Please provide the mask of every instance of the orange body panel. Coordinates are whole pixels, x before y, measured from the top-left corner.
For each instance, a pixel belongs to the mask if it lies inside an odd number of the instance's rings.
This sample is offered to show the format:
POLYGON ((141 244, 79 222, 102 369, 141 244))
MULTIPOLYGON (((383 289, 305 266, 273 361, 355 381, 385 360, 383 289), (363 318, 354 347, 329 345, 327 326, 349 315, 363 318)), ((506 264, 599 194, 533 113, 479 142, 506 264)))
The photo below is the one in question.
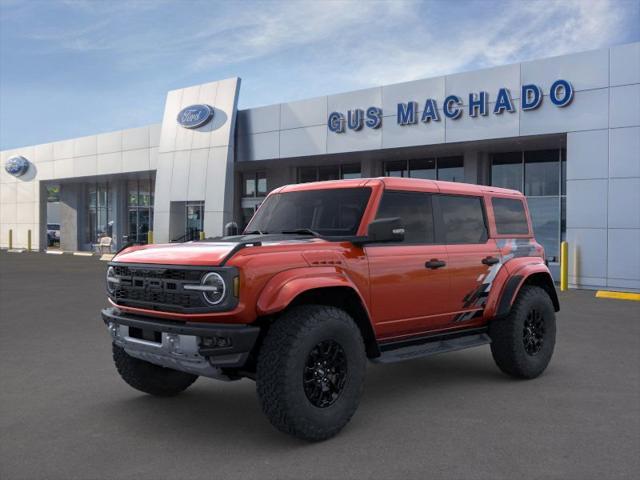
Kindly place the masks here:
POLYGON ((478 196, 484 199, 489 238, 485 243, 469 245, 356 244, 348 241, 330 241, 318 238, 266 241, 259 246, 248 245, 234 252, 234 243, 205 242, 137 247, 127 249, 115 256, 114 263, 208 266, 215 267, 222 264, 236 267, 239 273, 239 302, 232 311, 191 314, 183 314, 115 305, 123 311, 169 319, 196 322, 252 324, 261 316, 276 314, 285 309, 301 293, 314 289, 337 287, 350 288, 358 295, 370 319, 376 338, 382 340, 483 325, 494 316, 506 283, 514 275, 522 275, 522 283, 530 274, 549 273, 543 259, 543 251, 533 238, 528 211, 529 234, 502 236, 497 233, 490 197, 524 198, 519 192, 482 186, 401 178, 386 178, 322 182, 281 187, 270 194, 313 189, 369 187, 372 193, 357 231, 359 236, 365 236, 369 224, 375 217, 384 189, 478 196), (427 269, 425 263, 432 260, 443 260, 447 268, 427 269), (483 263, 485 257, 498 257, 499 263, 490 266, 483 263))

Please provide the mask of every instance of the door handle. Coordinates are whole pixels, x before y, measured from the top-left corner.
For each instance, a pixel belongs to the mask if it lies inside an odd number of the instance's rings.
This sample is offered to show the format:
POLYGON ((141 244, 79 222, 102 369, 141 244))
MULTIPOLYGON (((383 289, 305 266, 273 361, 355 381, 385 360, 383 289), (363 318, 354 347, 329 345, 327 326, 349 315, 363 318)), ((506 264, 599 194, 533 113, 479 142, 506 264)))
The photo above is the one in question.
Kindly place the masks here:
POLYGON ((431 269, 437 269, 446 266, 446 262, 436 259, 430 259, 432 260, 425 262, 425 267, 431 269))
POLYGON ((499 263, 500 259, 492 256, 488 256, 484 258, 483 258, 481 262, 486 265, 493 265, 499 263))

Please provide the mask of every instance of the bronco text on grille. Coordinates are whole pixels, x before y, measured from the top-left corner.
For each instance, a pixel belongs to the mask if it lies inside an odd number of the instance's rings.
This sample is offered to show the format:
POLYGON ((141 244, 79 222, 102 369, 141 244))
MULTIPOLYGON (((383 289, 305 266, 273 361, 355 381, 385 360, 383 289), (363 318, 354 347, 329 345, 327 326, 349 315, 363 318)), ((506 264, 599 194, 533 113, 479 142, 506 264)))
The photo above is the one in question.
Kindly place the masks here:
POLYGON ((112 265, 113 290, 109 292, 114 301, 121 305, 156 310, 160 310, 181 313, 200 313, 221 310, 226 310, 236 305, 230 305, 228 301, 224 301, 219 305, 213 306, 206 302, 200 291, 186 289, 185 285, 199 285, 203 277, 212 270, 225 277, 234 275, 233 268, 221 268, 213 270, 209 267, 167 267, 156 265, 146 265, 142 264, 130 265, 112 265))

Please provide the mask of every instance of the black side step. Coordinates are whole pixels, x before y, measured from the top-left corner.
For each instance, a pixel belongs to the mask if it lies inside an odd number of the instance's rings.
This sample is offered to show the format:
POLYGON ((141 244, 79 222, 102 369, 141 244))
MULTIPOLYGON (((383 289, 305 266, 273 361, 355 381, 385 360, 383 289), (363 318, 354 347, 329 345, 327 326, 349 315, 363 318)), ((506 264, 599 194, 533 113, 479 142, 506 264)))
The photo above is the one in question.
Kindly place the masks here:
POLYGON ((491 342, 491 340, 487 333, 486 327, 482 329, 472 329, 465 331, 448 333, 413 339, 406 341, 389 343, 380 345, 381 356, 371 360, 377 363, 392 363, 415 358, 470 348, 487 344, 491 342))

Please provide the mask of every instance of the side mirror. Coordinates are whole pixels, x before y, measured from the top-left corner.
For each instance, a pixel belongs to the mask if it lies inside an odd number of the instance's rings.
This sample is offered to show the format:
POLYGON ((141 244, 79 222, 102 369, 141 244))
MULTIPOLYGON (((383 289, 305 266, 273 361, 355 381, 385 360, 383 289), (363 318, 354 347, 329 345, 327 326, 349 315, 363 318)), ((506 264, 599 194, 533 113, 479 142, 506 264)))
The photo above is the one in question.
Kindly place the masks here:
POLYGON ((404 240, 405 229, 404 228, 399 217, 392 218, 385 218, 377 219, 371 222, 368 227, 368 231, 366 241, 371 243, 390 242, 400 242, 404 240))
POLYGON ((224 236, 234 236, 238 235, 239 231, 239 229, 237 223, 232 221, 232 222, 227 223, 224 227, 224 236))

